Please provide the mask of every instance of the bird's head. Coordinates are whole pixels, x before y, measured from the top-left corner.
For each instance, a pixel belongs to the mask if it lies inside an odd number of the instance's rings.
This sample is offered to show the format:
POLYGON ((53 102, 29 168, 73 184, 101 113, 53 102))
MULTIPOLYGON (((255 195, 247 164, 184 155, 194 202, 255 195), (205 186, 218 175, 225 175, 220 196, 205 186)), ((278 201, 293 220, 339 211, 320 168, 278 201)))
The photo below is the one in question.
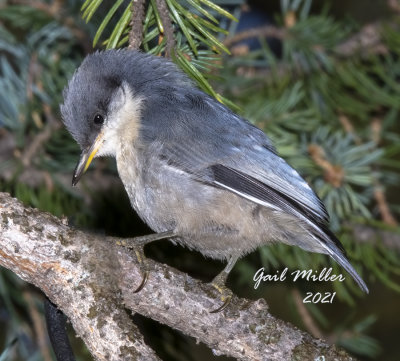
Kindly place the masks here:
POLYGON ((60 106, 63 121, 69 131, 80 146, 82 151, 81 156, 74 173, 72 182, 75 186, 80 178, 87 169, 94 157, 108 155, 115 156, 120 141, 128 131, 133 137, 137 135, 141 120, 140 115, 143 100, 148 100, 152 98, 162 82, 169 83, 184 83, 188 80, 172 63, 163 59, 138 52, 126 50, 112 50, 93 53, 87 57, 72 77, 64 91, 64 103, 60 106))
POLYGON ((61 111, 64 123, 69 131, 80 146, 82 151, 80 159, 75 170, 72 182, 74 186, 89 166, 94 157, 105 154, 105 150, 111 153, 113 149, 112 144, 105 144, 106 140, 111 141, 109 131, 111 126, 116 127, 116 119, 112 117, 115 112, 125 101, 127 86, 114 74, 105 74, 100 71, 96 72, 96 66, 90 62, 85 61, 75 74, 64 91, 64 103, 61 107, 61 111))

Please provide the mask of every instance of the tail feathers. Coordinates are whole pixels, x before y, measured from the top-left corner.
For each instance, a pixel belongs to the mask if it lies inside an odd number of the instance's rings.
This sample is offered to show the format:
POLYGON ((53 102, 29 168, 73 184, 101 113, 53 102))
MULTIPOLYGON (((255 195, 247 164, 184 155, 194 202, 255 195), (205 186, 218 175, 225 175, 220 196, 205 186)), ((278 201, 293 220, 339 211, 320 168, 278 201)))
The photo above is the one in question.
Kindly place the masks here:
POLYGON ((341 266, 349 273, 363 291, 368 294, 369 290, 365 283, 350 263, 343 252, 330 240, 327 242, 324 240, 323 244, 326 249, 328 254, 341 266))

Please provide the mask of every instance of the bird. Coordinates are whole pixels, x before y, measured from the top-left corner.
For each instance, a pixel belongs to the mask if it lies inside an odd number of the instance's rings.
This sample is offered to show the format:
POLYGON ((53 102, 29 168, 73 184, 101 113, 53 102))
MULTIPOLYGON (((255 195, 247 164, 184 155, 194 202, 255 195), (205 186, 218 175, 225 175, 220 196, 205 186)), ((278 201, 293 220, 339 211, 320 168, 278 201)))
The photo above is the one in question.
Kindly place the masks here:
POLYGON ((71 78, 63 93, 64 102, 60 107, 63 122, 82 150, 81 155, 73 175, 72 184, 76 185, 95 157, 110 156, 116 159, 117 169, 132 206, 139 216, 155 233, 135 238, 128 244, 134 249, 144 277, 137 291, 144 287, 150 272, 143 251, 144 245, 154 240, 165 239, 198 251, 205 256, 227 262, 226 267, 210 282, 220 294, 222 306, 210 312, 221 312, 229 303, 233 294, 225 285, 229 274, 238 259, 264 245, 280 242, 312 252, 327 254, 348 272, 363 291, 369 293, 367 286, 347 259, 343 246, 329 228, 329 217, 323 203, 307 183, 277 152, 272 142, 263 131, 197 87, 187 75, 168 59, 128 49, 98 51, 88 55, 71 78))

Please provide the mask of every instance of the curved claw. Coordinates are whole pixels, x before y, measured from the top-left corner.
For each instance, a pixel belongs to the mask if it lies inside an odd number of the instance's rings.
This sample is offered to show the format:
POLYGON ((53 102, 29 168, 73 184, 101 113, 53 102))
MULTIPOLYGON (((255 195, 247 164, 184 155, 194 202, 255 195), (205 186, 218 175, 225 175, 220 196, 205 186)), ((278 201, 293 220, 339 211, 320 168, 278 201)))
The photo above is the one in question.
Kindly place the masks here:
POLYGON ((133 291, 133 293, 137 293, 141 291, 147 282, 149 275, 149 271, 145 271, 143 277, 142 281, 141 283, 135 291, 133 291))
POLYGON ((228 306, 231 301, 232 296, 227 296, 223 304, 218 308, 214 310, 208 312, 211 313, 218 313, 222 311, 228 306))

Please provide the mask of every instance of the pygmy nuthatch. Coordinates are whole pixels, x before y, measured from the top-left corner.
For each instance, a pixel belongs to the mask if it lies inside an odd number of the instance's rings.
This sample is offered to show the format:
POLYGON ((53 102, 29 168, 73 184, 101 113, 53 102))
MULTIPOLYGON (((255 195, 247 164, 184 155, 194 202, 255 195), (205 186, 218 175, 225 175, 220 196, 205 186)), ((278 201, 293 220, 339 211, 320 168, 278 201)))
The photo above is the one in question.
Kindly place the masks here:
MULTIPOLYGON (((328 227, 328 216, 322 203, 303 178, 277 154, 271 142, 263 132, 194 86, 187 76, 171 62, 163 58, 128 50, 108 50, 89 55, 76 72, 64 92, 64 104, 60 106, 64 123, 83 151, 73 177, 73 185, 77 183, 95 156, 112 156, 116 158, 118 171, 134 210, 157 234, 137 238, 133 248, 143 256, 143 244, 158 239, 167 238, 201 252, 205 256, 228 261, 227 267, 211 282, 221 293, 225 308, 232 295, 225 285, 227 276, 239 258, 260 246, 276 241, 297 246, 308 251, 328 254, 351 275, 363 291, 368 292, 368 288, 346 258, 343 247, 328 227)), ((144 281, 148 275, 144 260, 144 281)))

